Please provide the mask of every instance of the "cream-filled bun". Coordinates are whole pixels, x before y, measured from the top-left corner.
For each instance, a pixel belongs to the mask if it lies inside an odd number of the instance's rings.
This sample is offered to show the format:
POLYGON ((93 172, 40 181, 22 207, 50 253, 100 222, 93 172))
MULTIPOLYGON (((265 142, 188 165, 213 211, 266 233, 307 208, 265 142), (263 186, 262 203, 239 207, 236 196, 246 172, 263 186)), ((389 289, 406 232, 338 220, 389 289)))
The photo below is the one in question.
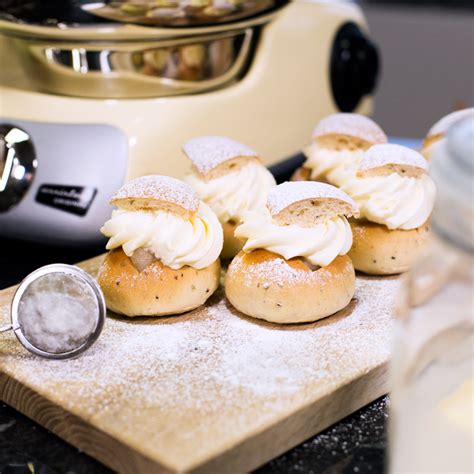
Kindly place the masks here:
POLYGON ((314 321, 331 315, 347 306, 353 297, 355 286, 355 276, 352 262, 346 255, 352 244, 352 232, 346 217, 358 215, 357 207, 351 198, 337 188, 323 183, 309 182, 287 182, 275 187, 269 192, 266 208, 245 214, 241 225, 236 230, 236 235, 246 241, 242 251, 235 257, 229 266, 225 281, 226 296, 233 306, 246 315, 276 323, 296 323, 314 321))
MULTIPOLYGON (((336 113, 321 120, 316 126, 313 132, 313 142, 305 151, 307 159, 302 168, 307 171, 308 179, 327 182, 334 185, 339 186, 353 174, 364 151, 373 145, 387 143, 387 137, 381 128, 371 119, 363 115, 348 113, 336 113)), ((294 180, 298 179, 301 172, 295 174, 294 180)))
POLYGON ((470 116, 474 121, 474 108, 467 108, 448 114, 442 118, 432 126, 424 140, 421 153, 427 160, 430 160, 435 151, 445 138, 448 129, 457 122, 470 116))
POLYGON ((408 270, 429 237, 428 222, 433 208, 436 190, 434 183, 427 173, 427 162, 418 152, 399 145, 374 145, 364 155, 358 167, 356 176, 346 182, 341 188, 354 199, 360 210, 360 219, 351 221, 354 242, 349 254, 356 269, 371 274, 396 274, 408 270))
POLYGON ((223 230, 215 214, 205 203, 201 202, 195 191, 188 184, 173 178, 153 175, 135 179, 125 184, 110 201, 119 209, 113 211, 111 217, 100 230, 109 240, 106 247, 109 251, 99 271, 98 280, 104 294, 108 308, 117 313, 129 316, 159 316, 183 313, 202 305, 218 288, 220 276, 219 256, 223 243, 223 230))
POLYGON ((242 219, 243 214, 248 211, 253 211, 265 206, 267 196, 270 189, 276 185, 274 177, 262 163, 257 153, 245 145, 225 137, 213 136, 204 136, 189 140, 183 147, 183 151, 192 163, 192 174, 188 175, 185 179, 196 191, 201 199, 211 207, 216 214, 224 229, 224 245, 221 258, 233 258, 241 249, 244 243, 234 236, 235 229, 242 219))

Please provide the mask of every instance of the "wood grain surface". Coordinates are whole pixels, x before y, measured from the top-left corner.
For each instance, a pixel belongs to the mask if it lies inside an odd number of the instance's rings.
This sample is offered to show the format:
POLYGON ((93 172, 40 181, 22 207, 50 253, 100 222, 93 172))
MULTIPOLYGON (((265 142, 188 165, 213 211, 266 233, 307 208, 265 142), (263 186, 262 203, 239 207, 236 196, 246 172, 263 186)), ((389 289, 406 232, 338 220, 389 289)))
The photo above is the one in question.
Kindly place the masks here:
MULTIPOLYGON (((183 316, 159 319, 141 318, 130 320, 109 315, 102 337, 84 356, 72 361, 45 361, 27 353, 11 334, 0 335, 0 396, 2 400, 116 471, 127 473, 191 472, 195 473, 248 472, 308 438, 387 392, 388 386, 387 368, 390 350, 391 310, 399 284, 398 278, 358 277, 356 297, 348 309, 317 323, 281 327, 252 320, 238 313, 226 302, 222 292, 213 296, 206 306, 183 316)), ((7 322, 14 287, 0 292, 0 324, 7 322)), ((94 276, 103 258, 97 257, 79 265, 94 276)))

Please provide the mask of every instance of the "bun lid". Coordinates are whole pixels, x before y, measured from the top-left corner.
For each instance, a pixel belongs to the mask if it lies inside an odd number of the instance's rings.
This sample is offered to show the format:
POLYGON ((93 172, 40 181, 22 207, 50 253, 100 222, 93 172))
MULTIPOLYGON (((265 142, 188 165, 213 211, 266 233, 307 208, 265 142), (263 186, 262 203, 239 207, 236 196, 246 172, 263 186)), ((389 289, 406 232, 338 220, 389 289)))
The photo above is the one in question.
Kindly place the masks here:
POLYGON ((321 120, 316 126, 313 131, 313 139, 318 139, 330 135, 334 135, 345 136, 364 141, 371 144, 386 143, 387 137, 379 125, 369 118, 363 115, 351 113, 337 113, 328 116, 321 120))
POLYGON ((206 179, 212 179, 237 170, 251 161, 260 162, 258 154, 249 147, 232 139, 221 136, 202 136, 191 139, 182 146, 183 151, 192 164, 195 171, 206 179))
POLYGON ((158 175, 149 175, 134 179, 124 184, 111 199, 110 203, 121 209, 136 211, 143 210, 147 211, 158 210, 163 210, 171 212, 174 214, 188 217, 198 211, 200 203, 199 197, 192 187, 182 181, 171 177, 158 175))
POLYGON ((432 126, 427 135, 427 139, 435 137, 441 135, 445 135, 450 127, 455 123, 461 120, 470 116, 474 119, 474 108, 468 108, 460 110, 450 113, 442 118, 432 126))
POLYGON ((301 181, 297 182, 285 182, 273 188, 269 193, 267 201, 267 206, 274 221, 280 225, 286 225, 295 224, 304 227, 311 227, 323 221, 342 215, 349 217, 353 216, 358 217, 359 211, 355 202, 345 193, 339 189, 331 185, 323 183, 310 181, 301 181))
POLYGON ((379 145, 374 145, 365 152, 358 167, 357 176, 362 177, 384 176, 395 173, 408 177, 419 177, 427 172, 427 162, 421 154, 410 148, 395 144, 381 144, 379 145))

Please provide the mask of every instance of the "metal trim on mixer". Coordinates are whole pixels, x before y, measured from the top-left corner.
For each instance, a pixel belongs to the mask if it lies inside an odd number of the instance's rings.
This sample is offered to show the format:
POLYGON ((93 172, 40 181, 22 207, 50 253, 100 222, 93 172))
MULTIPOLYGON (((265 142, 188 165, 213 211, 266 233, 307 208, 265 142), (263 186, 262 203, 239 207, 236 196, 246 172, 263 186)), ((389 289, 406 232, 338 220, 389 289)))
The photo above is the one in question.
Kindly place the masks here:
MULTIPOLYGON (((261 29, 289 5, 288 0, 268 0, 260 7, 250 0, 229 0, 228 11, 224 8, 225 1, 214 4, 214 0, 206 0, 191 4, 185 0, 165 0, 161 3, 144 1, 142 6, 146 11, 146 18, 130 14, 121 7, 129 6, 129 0, 113 0, 106 2, 81 4, 81 9, 88 12, 89 18, 71 15, 69 11, 51 10, 51 17, 30 10, 12 9, 0 14, 0 39, 16 58, 37 90, 48 93, 77 97, 118 99, 160 97, 200 93, 222 88, 241 79, 249 67, 261 29), (151 18, 147 13, 168 12, 170 2, 181 8, 184 16, 176 25, 163 20, 162 16, 151 18), (209 8, 218 9, 210 13, 209 8)), ((137 7, 133 0, 131 6, 137 7)))
POLYGON ((20 202, 30 187, 33 180, 37 164, 36 153, 29 134, 25 131, 13 125, 7 124, 0 124, 0 213, 6 212, 20 202))
POLYGON ((14 37, 28 39, 39 39, 51 41, 91 41, 96 42, 107 41, 122 42, 170 39, 194 36, 205 33, 224 33, 233 30, 257 27, 269 23, 284 9, 286 5, 260 15, 229 24, 219 24, 194 27, 181 27, 177 28, 163 27, 154 27, 125 23, 107 23, 84 26, 80 25, 70 25, 59 23, 52 26, 27 24, 0 16, 0 33, 14 37))
POLYGON ((242 30, 165 40, 121 43, 71 42, 58 42, 20 39, 16 38, 11 40, 20 54, 25 68, 45 91, 71 96, 101 98, 128 98, 161 97, 202 92, 223 87, 240 78, 249 60, 256 30, 249 28, 242 30))

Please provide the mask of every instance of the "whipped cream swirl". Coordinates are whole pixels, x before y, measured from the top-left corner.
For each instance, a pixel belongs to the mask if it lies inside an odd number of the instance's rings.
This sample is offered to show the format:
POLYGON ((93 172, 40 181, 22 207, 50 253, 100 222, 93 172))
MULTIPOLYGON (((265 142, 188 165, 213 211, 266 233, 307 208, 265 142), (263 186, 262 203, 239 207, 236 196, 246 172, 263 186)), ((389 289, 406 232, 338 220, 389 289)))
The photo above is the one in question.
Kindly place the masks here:
POLYGON ((264 210, 258 212, 248 212, 244 217, 244 222, 235 230, 235 236, 247 240, 243 248, 244 251, 249 252, 255 249, 266 249, 282 256, 286 259, 297 257, 302 257, 308 260, 311 264, 322 267, 330 264, 337 256, 346 254, 352 246, 352 234, 350 226, 345 217, 337 217, 308 228, 295 225, 280 226, 275 223, 268 211, 264 210))
POLYGON ((265 206, 268 193, 271 188, 276 185, 273 175, 262 165, 258 163, 249 163, 238 170, 210 180, 206 181, 194 174, 186 177, 186 181, 193 187, 201 199, 211 207, 218 217, 222 224, 231 220, 240 222, 244 213, 250 210, 255 210, 265 206))
POLYGON ((434 182, 428 175, 424 175, 419 178, 401 176, 395 172, 389 175, 362 178, 354 177, 340 187, 355 200, 359 207, 361 217, 373 222, 382 224, 392 230, 397 229, 408 230, 418 228, 427 221, 433 209, 436 191, 434 182))
POLYGON ((223 233, 222 228, 216 216, 206 204, 201 203, 197 213, 187 219, 164 210, 152 211, 142 211, 114 210, 110 219, 104 225, 100 231, 109 238, 106 248, 110 250, 122 246, 124 252, 128 257, 132 256, 135 250, 142 248, 151 252, 165 265, 173 269, 179 269, 185 266, 190 266, 196 269, 201 269, 210 265, 218 258, 223 246, 223 233))
POLYGON ((363 150, 351 151, 353 150, 336 150, 320 146, 316 143, 312 143, 305 151, 307 159, 303 166, 311 170, 310 179, 313 180, 325 179, 332 184, 339 186, 356 174, 358 164, 364 152, 363 150))

